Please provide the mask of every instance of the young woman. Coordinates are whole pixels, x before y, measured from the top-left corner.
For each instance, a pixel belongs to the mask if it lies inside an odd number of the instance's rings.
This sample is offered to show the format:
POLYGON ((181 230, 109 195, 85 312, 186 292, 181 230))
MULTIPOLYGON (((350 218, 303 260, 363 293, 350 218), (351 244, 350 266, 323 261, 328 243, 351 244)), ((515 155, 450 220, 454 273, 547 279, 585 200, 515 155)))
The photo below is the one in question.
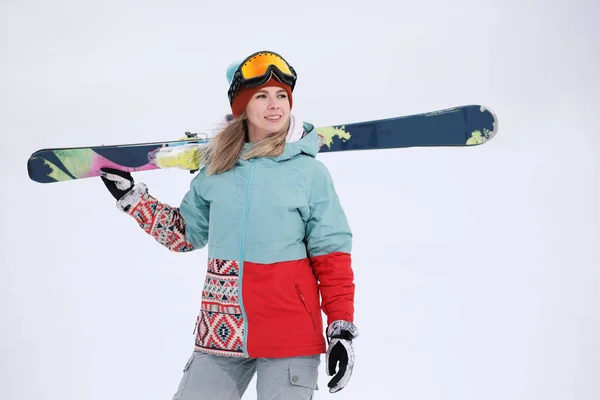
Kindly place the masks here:
POLYGON ((311 399, 317 384, 320 354, 326 353, 326 372, 333 377, 328 385, 332 394, 340 390, 349 382, 354 364, 353 340, 359 332, 354 324, 354 281, 351 260, 352 234, 328 170, 316 157, 319 145, 318 137, 313 127, 291 116, 292 95, 296 82, 296 71, 280 56, 274 52, 262 51, 251 55, 242 62, 232 64, 227 72, 230 87, 228 95, 232 111, 223 130, 214 137, 203 151, 203 164, 178 208, 162 203, 150 195, 145 183, 135 183, 130 174, 112 169, 104 169, 103 181, 116 200, 118 207, 134 218, 143 230, 164 246, 175 252, 186 252, 208 246, 208 264, 200 311, 196 321, 194 351, 185 366, 183 376, 174 400, 222 399, 240 399, 256 372, 258 399, 311 399), (327 317, 326 341, 324 337, 321 309, 327 317))

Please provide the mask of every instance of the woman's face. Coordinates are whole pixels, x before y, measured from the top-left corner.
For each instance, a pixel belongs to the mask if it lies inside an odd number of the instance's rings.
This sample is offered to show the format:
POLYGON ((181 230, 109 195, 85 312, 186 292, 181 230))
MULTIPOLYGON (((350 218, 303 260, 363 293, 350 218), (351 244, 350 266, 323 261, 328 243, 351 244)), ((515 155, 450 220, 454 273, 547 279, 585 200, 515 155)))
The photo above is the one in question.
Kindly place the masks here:
POLYGON ((289 118, 290 112, 290 106, 287 94, 285 90, 279 87, 265 87, 253 95, 252 99, 248 103, 246 107, 246 114, 248 125, 249 140, 253 142, 260 140, 269 134, 280 130, 284 127, 289 118))

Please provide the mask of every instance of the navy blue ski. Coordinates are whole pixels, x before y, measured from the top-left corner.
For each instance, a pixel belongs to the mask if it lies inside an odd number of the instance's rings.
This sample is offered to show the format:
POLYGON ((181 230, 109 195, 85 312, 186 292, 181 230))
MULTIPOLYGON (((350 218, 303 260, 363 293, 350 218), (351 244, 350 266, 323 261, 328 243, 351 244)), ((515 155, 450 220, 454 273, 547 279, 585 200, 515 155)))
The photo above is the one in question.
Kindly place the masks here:
MULTIPOLYGON (((435 146, 476 146, 486 143, 496 135, 498 130, 498 121, 494 112, 487 108, 479 105, 469 105, 431 112, 400 117, 316 128, 320 145, 319 153, 359 150, 372 150, 435 146)), ((197 137, 203 134, 194 134, 185 139, 173 141, 89 147, 80 147, 45 149, 38 150, 31 155, 27 164, 28 174, 33 181, 44 183, 66 181, 99 176, 101 167, 112 167, 132 172, 175 167, 191 170, 197 169, 199 160, 196 156, 198 147, 207 143, 210 139, 197 137)), ((312 125, 306 122, 307 127, 312 125)))

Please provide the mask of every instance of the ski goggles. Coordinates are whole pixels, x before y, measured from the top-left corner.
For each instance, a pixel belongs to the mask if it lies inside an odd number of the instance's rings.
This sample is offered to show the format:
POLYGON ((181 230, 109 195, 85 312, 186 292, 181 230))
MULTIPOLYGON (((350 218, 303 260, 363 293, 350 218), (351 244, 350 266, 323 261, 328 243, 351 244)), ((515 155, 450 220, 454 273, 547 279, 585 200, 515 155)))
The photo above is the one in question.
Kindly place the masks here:
POLYGON ((250 88, 259 86, 265 83, 270 79, 272 74, 276 76, 281 82, 290 86, 293 92, 297 77, 295 70, 280 55, 273 52, 265 51, 260 51, 249 56, 241 63, 234 75, 227 95, 231 104, 237 93, 241 87, 250 88))

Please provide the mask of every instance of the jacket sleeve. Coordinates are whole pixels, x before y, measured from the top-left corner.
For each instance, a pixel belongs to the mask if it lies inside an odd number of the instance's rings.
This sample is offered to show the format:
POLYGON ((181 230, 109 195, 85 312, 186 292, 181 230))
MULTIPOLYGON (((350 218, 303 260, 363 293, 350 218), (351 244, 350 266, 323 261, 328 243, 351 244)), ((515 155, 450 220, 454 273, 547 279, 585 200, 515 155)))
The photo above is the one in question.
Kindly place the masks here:
POLYGON ((354 318, 354 298, 355 290, 354 277, 351 262, 352 234, 346 216, 334 187, 332 179, 324 164, 318 163, 319 167, 309 184, 308 192, 309 202, 309 214, 306 224, 306 241, 307 247, 322 299, 321 308, 326 315, 328 325, 337 320, 344 320, 352 323, 354 318))
POLYGON ((189 241, 198 249, 204 248, 208 244, 209 232, 210 203, 201 195, 202 181, 205 172, 201 170, 195 178, 191 182, 189 190, 184 197, 179 208, 181 216, 186 222, 184 232, 189 241))
POLYGON ((148 189, 144 183, 137 183, 130 192, 117 202, 117 206, 135 219, 141 228, 159 243, 174 252, 187 252, 205 247, 208 240, 208 204, 197 194, 197 186, 193 181, 190 189, 183 199, 180 209, 159 201, 148 193, 148 189))

